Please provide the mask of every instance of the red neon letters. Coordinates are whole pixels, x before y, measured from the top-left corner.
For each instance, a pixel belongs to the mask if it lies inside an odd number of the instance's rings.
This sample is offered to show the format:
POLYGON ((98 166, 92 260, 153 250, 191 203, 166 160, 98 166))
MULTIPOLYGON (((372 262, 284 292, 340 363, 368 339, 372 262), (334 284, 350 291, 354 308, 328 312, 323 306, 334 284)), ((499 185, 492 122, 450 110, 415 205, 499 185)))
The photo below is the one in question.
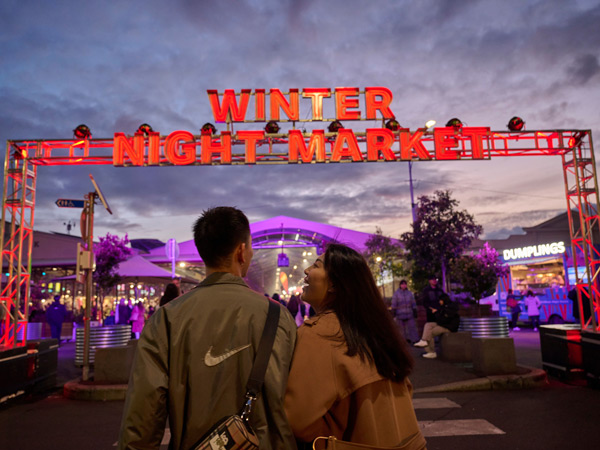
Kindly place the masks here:
MULTIPOLYGON (((407 129, 400 129, 397 134, 385 128, 369 128, 357 137, 353 130, 343 128, 334 134, 315 129, 308 135, 296 129, 289 130, 288 139, 278 140, 279 149, 276 154, 280 161, 291 163, 320 163, 337 162, 435 160, 485 159, 484 139, 489 135, 489 127, 464 127, 459 135, 452 126, 434 129, 432 140, 431 134, 426 135, 423 129, 412 132, 407 129), (287 152, 280 150, 287 145, 287 152)), ((175 131, 162 140, 158 134, 152 131, 146 139, 141 132, 130 138, 121 133, 114 133, 113 164, 117 166, 139 166, 164 164, 189 165, 233 164, 233 147, 235 143, 244 145, 244 152, 235 154, 237 164, 261 164, 261 159, 273 156, 272 152, 258 154, 258 147, 267 143, 264 130, 240 130, 234 135, 226 130, 217 137, 208 133, 202 134, 199 139, 187 131, 175 131), (160 153, 162 147, 162 159, 160 153)))
MULTIPOLYGON (((221 102, 217 90, 207 90, 215 122, 232 122, 282 120, 281 111, 286 116, 284 120, 295 121, 300 120, 300 91, 296 89, 290 89, 287 97, 278 89, 270 89, 268 93, 269 100, 265 89, 254 89, 255 113, 254 119, 246 117, 248 106, 252 91, 244 88, 237 94, 232 89, 226 89, 221 95, 221 102), (266 104, 267 100, 269 108, 269 117, 266 116, 266 104)), ((392 92, 386 87, 366 87, 364 93, 365 118, 369 120, 377 119, 378 110, 383 119, 392 119, 394 115, 390 107, 393 97, 392 92)), ((337 87, 334 92, 335 110, 336 120, 361 120, 359 88, 355 87, 337 87)), ((323 100, 331 97, 331 90, 327 88, 304 88, 302 92, 302 98, 311 100, 311 121, 323 121, 323 100)))
MULTIPOLYGON (((369 128, 364 132, 355 134, 351 129, 343 128, 334 133, 319 129, 304 133, 294 127, 286 134, 280 134, 277 140, 266 139, 264 130, 223 131, 218 136, 203 132, 199 139, 187 131, 175 131, 162 140, 158 133, 150 132, 147 137, 137 132, 132 138, 120 133, 115 133, 113 153, 113 164, 117 166, 135 166, 169 164, 178 165, 243 164, 254 164, 274 162, 307 163, 382 161, 481 159, 485 158, 486 150, 484 142, 490 132, 488 127, 463 127, 459 132, 452 127, 436 128, 431 134, 422 129, 412 132, 408 129, 401 129, 395 132, 385 128, 369 128), (233 153, 232 145, 244 145, 244 152, 233 153), (257 150, 265 144, 262 154, 257 150), (277 145, 277 150, 273 153, 273 144, 277 145), (287 152, 281 150, 287 143, 287 152)), ((300 90, 291 88, 286 95, 278 89, 270 89, 268 93, 265 89, 242 89, 239 93, 227 88, 220 96, 217 90, 207 90, 214 117, 217 122, 258 122, 286 120, 295 122, 300 120, 300 90), (252 94, 254 98, 254 120, 246 118, 252 94), (281 119, 283 113, 288 119, 281 119)), ((335 121, 393 119, 394 115, 390 107, 393 97, 392 92, 386 87, 366 87, 364 91, 364 108, 361 112, 360 89, 355 87, 339 87, 334 89, 335 121)), ((302 98, 311 101, 312 121, 324 121, 323 101, 332 97, 332 91, 328 88, 306 88, 301 91, 302 98)))

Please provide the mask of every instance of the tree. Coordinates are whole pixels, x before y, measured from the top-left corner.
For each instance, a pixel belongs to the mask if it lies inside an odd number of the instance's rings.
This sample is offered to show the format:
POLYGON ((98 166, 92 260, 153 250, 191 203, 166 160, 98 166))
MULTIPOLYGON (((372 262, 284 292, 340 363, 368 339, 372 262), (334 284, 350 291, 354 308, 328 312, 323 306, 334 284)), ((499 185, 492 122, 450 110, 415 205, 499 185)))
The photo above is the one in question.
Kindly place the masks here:
POLYGON ((385 297, 385 290, 383 282, 383 277, 386 272, 392 275, 392 291, 394 288, 393 278, 402 276, 405 272, 400 259, 402 257, 403 249, 400 243, 387 236, 384 236, 381 229, 377 226, 376 232, 369 237, 365 243, 366 249, 363 254, 373 273, 377 274, 381 281, 382 285, 383 296, 385 297))
POLYGON ((486 242, 477 255, 472 252, 468 255, 463 255, 453 261, 451 267, 451 274, 452 278, 462 284, 464 291, 470 293, 477 302, 479 308, 479 302, 483 296, 491 294, 496 287, 499 277, 505 276, 508 272, 508 266, 501 262, 497 251, 486 242))
POLYGON ((94 250, 96 261, 96 268, 93 275, 93 279, 97 286, 101 303, 105 294, 109 292, 114 286, 120 282, 121 278, 116 272, 118 264, 126 260, 131 254, 131 249, 127 246, 129 242, 127 234, 121 240, 117 235, 108 234, 104 237, 100 237, 98 244, 94 246, 94 250))
POLYGON ((475 223, 473 216, 466 211, 457 211, 458 201, 452 198, 450 191, 436 191, 433 197, 421 196, 418 201, 416 216, 416 220, 412 225, 413 231, 402 234, 401 239, 408 253, 407 257, 412 263, 411 273, 415 287, 424 286, 429 276, 441 274, 444 288, 446 288, 446 274, 449 262, 461 255, 474 239, 480 235, 482 227, 475 223))

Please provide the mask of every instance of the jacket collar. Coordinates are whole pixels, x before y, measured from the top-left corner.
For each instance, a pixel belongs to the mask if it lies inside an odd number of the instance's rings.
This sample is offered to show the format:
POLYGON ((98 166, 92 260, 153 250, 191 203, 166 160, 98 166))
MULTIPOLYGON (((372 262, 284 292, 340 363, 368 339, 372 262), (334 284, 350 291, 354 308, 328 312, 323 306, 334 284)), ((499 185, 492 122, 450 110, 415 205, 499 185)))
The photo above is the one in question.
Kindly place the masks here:
POLYGON ((197 287, 202 287, 215 285, 220 284, 237 284, 246 287, 248 287, 244 280, 240 277, 227 272, 215 272, 206 277, 197 287))
POLYGON ((327 310, 308 319, 304 321, 304 325, 311 326, 315 325, 323 318, 331 314, 335 314, 333 310, 327 310))

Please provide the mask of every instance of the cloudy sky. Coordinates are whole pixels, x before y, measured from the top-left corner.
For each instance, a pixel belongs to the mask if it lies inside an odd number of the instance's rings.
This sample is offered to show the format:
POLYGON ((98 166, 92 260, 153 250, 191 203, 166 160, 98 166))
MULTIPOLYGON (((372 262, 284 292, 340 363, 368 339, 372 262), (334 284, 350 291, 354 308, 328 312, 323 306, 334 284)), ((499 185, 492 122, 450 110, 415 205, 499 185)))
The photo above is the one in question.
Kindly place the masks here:
MULTIPOLYGON (((206 89, 278 88, 387 86, 394 94, 392 109, 402 126, 415 129, 431 118, 440 125, 457 116, 467 125, 503 130, 512 115, 522 116, 528 130, 591 129, 597 137, 600 123, 600 1, 585 0, 419 1, 294 0, 184 1, 38 1, 4 0, 0 6, 0 140, 71 138, 73 129, 82 122, 90 126, 94 138, 110 138, 117 132, 132 134, 143 121, 162 134, 184 129, 196 135, 203 124, 213 120, 206 89)), ((35 229, 64 232, 69 221, 78 223, 72 233, 78 233, 79 210, 56 207, 57 198, 81 198, 92 189, 88 174, 95 175, 115 214, 96 209, 95 235, 128 233, 131 238, 191 239, 191 223, 204 208, 223 204, 239 206, 253 222, 282 214, 372 233, 377 225, 393 238, 408 230, 411 218, 407 162, 379 164, 352 164, 203 167, 118 168, 110 166, 41 167, 38 172, 35 229)), ((566 211, 560 157, 525 157, 476 162, 417 162, 413 166, 416 196, 427 195, 445 188, 483 225, 486 237, 499 237, 566 211)))

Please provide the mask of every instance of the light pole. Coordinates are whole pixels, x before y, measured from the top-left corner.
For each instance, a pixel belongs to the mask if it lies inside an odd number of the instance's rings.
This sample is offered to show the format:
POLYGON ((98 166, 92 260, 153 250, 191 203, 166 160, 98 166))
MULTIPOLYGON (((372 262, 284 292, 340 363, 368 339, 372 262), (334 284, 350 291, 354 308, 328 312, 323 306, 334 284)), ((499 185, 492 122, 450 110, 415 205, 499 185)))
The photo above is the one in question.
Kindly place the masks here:
POLYGON ((412 177, 412 166, 413 162, 409 160, 408 164, 409 170, 409 181, 411 200, 411 209, 412 213, 413 225, 416 221, 416 206, 414 200, 413 180, 412 177))
MULTIPOLYGON (((90 330, 91 310, 93 283, 93 272, 94 268, 92 263, 93 247, 93 231, 94 207, 96 195, 94 192, 90 192, 87 197, 84 211, 85 217, 85 230, 87 240, 86 247, 86 257, 88 262, 85 269, 85 305, 84 328, 84 340, 83 359, 82 380, 86 382, 89 378, 90 363, 89 365, 90 347, 90 330)), ((84 229, 82 225, 82 230, 84 229)))
POLYGON ((377 255, 376 260, 376 261, 379 265, 379 276, 381 281, 382 295, 385 300, 385 285, 383 269, 383 264, 382 257, 377 255))

